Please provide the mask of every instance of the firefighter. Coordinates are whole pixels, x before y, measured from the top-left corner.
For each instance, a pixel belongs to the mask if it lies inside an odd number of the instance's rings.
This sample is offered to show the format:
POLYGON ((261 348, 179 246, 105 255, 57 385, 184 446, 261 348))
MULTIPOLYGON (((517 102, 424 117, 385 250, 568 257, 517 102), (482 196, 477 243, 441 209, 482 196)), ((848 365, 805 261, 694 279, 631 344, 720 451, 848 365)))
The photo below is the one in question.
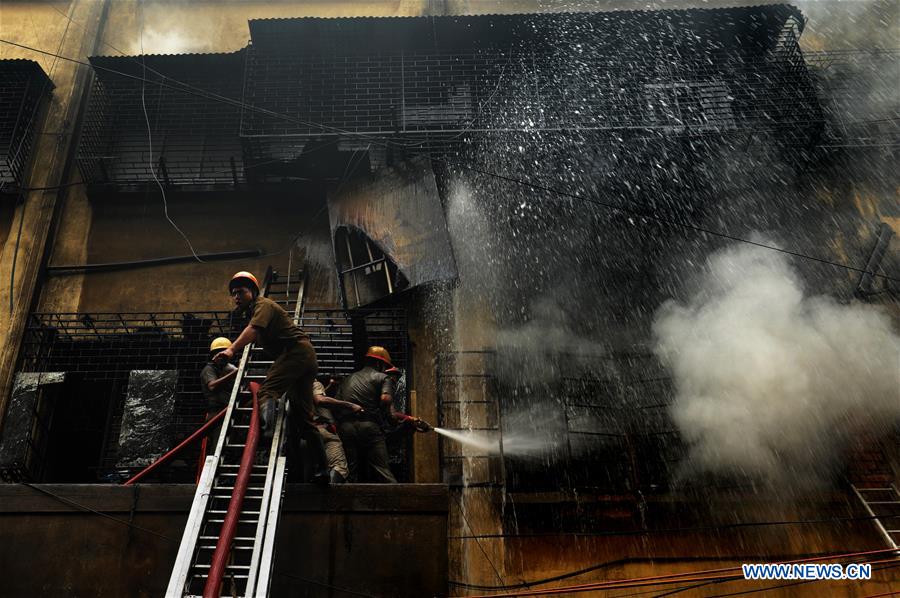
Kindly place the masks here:
POLYGON ((215 356, 232 345, 231 341, 224 337, 218 337, 211 342, 209 354, 209 359, 201 371, 202 391, 208 402, 208 409, 213 415, 228 405, 238 368, 229 362, 215 361, 215 356))
POLYGON ((365 366, 344 380, 337 393, 336 399, 357 405, 362 409, 345 411, 339 415, 338 431, 347 457, 351 479, 384 483, 397 483, 390 469, 385 437, 383 429, 389 419, 399 422, 408 421, 415 424, 417 419, 398 412, 393 407, 394 382, 386 372, 392 365, 388 351, 381 346, 371 346, 365 355, 365 366))
POLYGON ((262 414, 263 436, 270 439, 273 435, 276 403, 285 392, 290 400, 289 437, 296 448, 301 437, 308 442, 313 463, 313 482, 328 483, 324 447, 314 422, 313 384, 317 371, 317 357, 309 338, 293 321, 284 309, 271 299, 260 296, 259 283, 253 274, 242 270, 234 275, 229 284, 229 290, 238 314, 249 317, 249 322, 232 345, 216 355, 214 360, 225 362, 230 360, 248 344, 255 343, 274 359, 257 394, 262 414))
POLYGON ((346 457, 341 440, 337 433, 336 422, 333 411, 349 410, 351 412, 357 412, 363 409, 356 404, 338 400, 328 395, 329 391, 333 392, 337 385, 336 381, 331 375, 323 374, 318 376, 314 384, 313 391, 316 410, 316 424, 324 444, 329 470, 330 483, 335 484, 344 483, 349 476, 349 471, 346 457))
MULTIPOLYGON (((211 342, 209 353, 209 359, 200 374, 202 392, 207 401, 207 420, 226 407, 229 402, 238 368, 228 361, 216 361, 215 356, 232 345, 231 341, 224 337, 218 337, 211 342)), ((217 439, 221 424, 209 432, 208 437, 215 443, 217 439)))

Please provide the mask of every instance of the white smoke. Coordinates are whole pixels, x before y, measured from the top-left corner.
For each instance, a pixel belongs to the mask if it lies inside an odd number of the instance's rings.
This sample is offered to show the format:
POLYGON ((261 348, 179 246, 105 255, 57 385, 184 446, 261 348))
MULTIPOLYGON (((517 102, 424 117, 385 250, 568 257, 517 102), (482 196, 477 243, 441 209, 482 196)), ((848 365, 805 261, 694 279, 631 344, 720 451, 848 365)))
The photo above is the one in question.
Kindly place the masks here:
POLYGON ((670 301, 659 309, 654 324, 657 352, 674 376, 676 396, 672 409, 673 419, 690 447, 690 468, 720 474, 742 474, 767 481, 825 479, 851 437, 873 438, 887 432, 900 421, 900 339, 892 329, 891 319, 876 307, 860 304, 840 304, 826 296, 807 296, 800 280, 783 255, 759 248, 738 245, 711 256, 699 291, 685 304, 670 301))

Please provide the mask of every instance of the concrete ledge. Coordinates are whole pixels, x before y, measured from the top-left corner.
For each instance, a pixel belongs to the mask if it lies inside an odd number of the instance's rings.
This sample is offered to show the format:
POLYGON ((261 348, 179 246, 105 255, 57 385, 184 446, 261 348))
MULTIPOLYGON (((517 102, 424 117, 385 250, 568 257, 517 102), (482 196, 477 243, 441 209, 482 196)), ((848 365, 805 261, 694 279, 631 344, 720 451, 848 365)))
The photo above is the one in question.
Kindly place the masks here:
MULTIPOLYGON (((194 494, 194 485, 147 484, 137 486, 52 484, 38 485, 0 484, 0 575, 5 581, 2 596, 60 598, 75 596, 102 598, 128 596, 147 597, 163 596, 194 494), (103 517, 84 508, 108 515, 103 517)), ((398 598, 447 595, 447 534, 449 495, 447 486, 430 484, 346 485, 326 489, 302 484, 287 486, 276 542, 272 596, 332 597, 342 593, 398 598)))
MULTIPOLYGON (((0 513, 57 513, 84 510, 40 491, 45 491, 88 508, 108 513, 123 512, 176 512, 189 510, 193 498, 195 486, 188 484, 140 484, 129 487, 105 484, 34 484, 40 490, 20 484, 0 484, 0 513)), ((352 484, 323 488, 307 484, 289 484, 287 488, 282 508, 283 512, 407 512, 447 514, 449 494, 447 486, 439 484, 352 484)))

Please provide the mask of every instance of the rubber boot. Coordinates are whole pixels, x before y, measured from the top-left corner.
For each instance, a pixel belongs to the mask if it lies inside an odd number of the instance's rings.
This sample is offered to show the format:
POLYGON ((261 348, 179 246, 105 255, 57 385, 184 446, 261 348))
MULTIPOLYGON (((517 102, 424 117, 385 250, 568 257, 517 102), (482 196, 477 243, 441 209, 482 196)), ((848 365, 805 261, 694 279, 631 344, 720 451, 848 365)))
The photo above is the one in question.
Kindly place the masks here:
POLYGON ((329 480, 331 485, 343 484, 347 481, 343 476, 334 469, 329 469, 329 480))

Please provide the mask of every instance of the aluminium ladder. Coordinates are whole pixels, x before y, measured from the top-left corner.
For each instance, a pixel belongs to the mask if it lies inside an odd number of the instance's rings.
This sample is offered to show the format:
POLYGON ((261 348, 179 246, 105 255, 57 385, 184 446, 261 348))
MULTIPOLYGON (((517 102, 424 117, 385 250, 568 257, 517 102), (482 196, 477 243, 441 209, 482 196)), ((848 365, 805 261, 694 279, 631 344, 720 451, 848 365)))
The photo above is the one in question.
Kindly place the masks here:
MULTIPOLYGON (((214 454, 206 458, 166 593, 166 598, 186 598, 204 595, 217 546, 221 542, 228 555, 221 584, 205 593, 225 597, 265 597, 269 595, 276 534, 286 471, 286 460, 283 454, 285 439, 285 401, 278 402, 273 436, 269 445, 263 439, 257 449, 266 453, 265 463, 260 465, 254 455, 249 455, 249 475, 240 476, 242 457, 248 443, 259 431, 251 432, 251 425, 257 417, 253 407, 244 403, 252 394, 243 387, 245 382, 261 382, 272 362, 259 347, 249 345, 244 350, 214 454), (232 541, 229 547, 222 538, 230 501, 241 476, 248 478, 232 541)), ((306 283, 305 268, 300 276, 283 278, 269 268, 261 293, 278 303, 299 322, 303 314, 306 283)))
POLYGON ((851 488, 863 506, 887 545, 892 549, 897 550, 900 543, 900 492, 892 482, 887 485, 883 484, 879 487, 860 487, 851 483, 851 488))

